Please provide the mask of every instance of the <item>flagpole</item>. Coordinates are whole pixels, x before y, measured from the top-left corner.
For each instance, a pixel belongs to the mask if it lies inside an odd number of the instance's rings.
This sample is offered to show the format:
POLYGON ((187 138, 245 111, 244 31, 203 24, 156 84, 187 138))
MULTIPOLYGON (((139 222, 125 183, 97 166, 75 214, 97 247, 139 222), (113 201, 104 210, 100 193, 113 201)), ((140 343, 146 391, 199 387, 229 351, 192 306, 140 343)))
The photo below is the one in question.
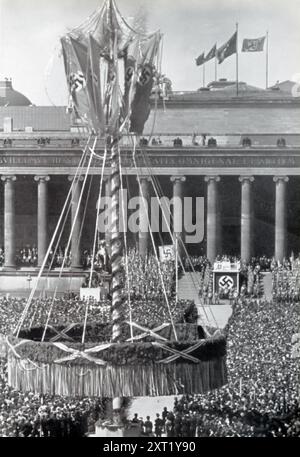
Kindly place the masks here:
POLYGON ((217 52, 215 55, 215 81, 217 81, 217 52))
POLYGON ((266 35, 266 89, 268 89, 268 77, 269 69, 268 71, 269 59, 269 33, 267 30, 266 35))
POLYGON ((175 282, 175 302, 177 306, 178 300, 178 234, 176 234, 175 243, 175 279, 176 277, 175 282))
POLYGON ((205 86, 205 63, 203 63, 203 89, 205 86))
POLYGON ((238 23, 236 23, 236 31, 237 35, 236 40, 236 94, 238 97, 239 91, 239 82, 238 65, 238 23))

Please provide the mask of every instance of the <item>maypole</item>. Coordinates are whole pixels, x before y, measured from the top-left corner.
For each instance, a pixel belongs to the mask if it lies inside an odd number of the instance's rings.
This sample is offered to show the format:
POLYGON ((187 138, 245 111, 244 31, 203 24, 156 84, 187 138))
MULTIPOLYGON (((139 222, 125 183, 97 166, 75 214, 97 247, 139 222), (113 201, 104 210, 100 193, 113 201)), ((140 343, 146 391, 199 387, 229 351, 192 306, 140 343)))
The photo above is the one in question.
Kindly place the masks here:
MULTIPOLYGON (((120 13, 114 0, 106 0, 104 6, 81 25, 61 38, 66 76, 74 115, 95 139, 87 167, 85 151, 81 160, 81 168, 85 170, 85 182, 94 158, 101 157, 95 153, 97 137, 105 141, 104 153, 100 183, 100 199, 107 151, 111 155, 109 164, 111 189, 110 211, 111 281, 111 322, 97 330, 97 341, 91 341, 90 330, 94 338, 94 315, 88 323, 89 307, 86 308, 83 325, 71 323, 61 331, 61 326, 46 325, 20 330, 28 313, 31 297, 23 312, 17 334, 7 338, 9 383, 15 390, 37 390, 42 394, 77 396, 87 395, 110 398, 110 402, 113 424, 98 423, 98 436, 122 436, 125 431, 123 420, 124 406, 126 399, 138 396, 176 395, 180 393, 203 393, 226 384, 226 338, 218 333, 207 339, 200 338, 195 323, 186 322, 184 331, 179 336, 169 305, 152 233, 151 238, 171 322, 164 322, 158 327, 139 322, 127 321, 125 317, 130 305, 129 287, 127 283, 128 298, 126 303, 125 284, 126 275, 123 260, 124 253, 127 273, 128 267, 126 255, 126 234, 122 233, 120 221, 124 224, 124 208, 119 199, 122 188, 122 166, 120 154, 120 138, 124 128, 134 136, 132 160, 140 184, 136 153, 136 137, 142 134, 151 109, 150 100, 154 85, 159 76, 155 63, 162 35, 158 32, 146 34, 133 30, 120 13), (78 368, 82 368, 82 360, 88 366, 89 377, 78 375, 78 368), (124 90, 119 85, 119 67, 124 64, 124 90), (20 364, 20 360, 31 366, 25 372, 20 364), (131 333, 129 337, 127 324, 131 325, 131 333), (136 329, 136 335, 131 334, 133 325, 136 329), (37 335, 41 335, 41 341, 36 341, 37 335)), ((178 300, 178 236, 175 240, 176 286, 176 303, 178 300)), ((96 245, 98 218, 97 213, 94 241, 96 245)), ((54 237, 47 252, 46 259, 54 241, 54 237)), ((53 312, 51 306, 48 316, 53 312)))
POLYGON ((110 147, 111 147, 111 243, 111 257, 112 279, 111 289, 112 301, 112 342, 120 342, 122 339, 122 334, 121 330, 123 317, 124 297, 122 290, 125 281, 124 274, 124 270, 122 260, 124 246, 123 239, 119 230, 120 225, 119 220, 120 211, 119 202, 120 180, 121 178, 119 172, 119 140, 116 135, 112 140, 110 147))
POLYGON ((122 292, 123 285, 125 284, 124 270, 122 260, 124 247, 123 238, 120 233, 120 207, 119 203, 120 183, 121 178, 120 174, 119 153, 119 121, 120 109, 118 105, 118 93, 119 89, 118 72, 118 47, 117 34, 114 26, 113 19, 112 0, 109 1, 109 27, 110 35, 109 39, 110 47, 110 70, 107 75, 108 79, 107 83, 111 86, 110 95, 107 100, 107 107, 106 109, 108 126, 111 130, 112 135, 108 136, 107 140, 111 149, 111 173, 110 177, 111 183, 111 241, 110 239, 112 278, 111 286, 112 304, 112 342, 121 342, 121 332, 124 310, 124 296, 122 292))
MULTIPOLYGON (((119 200, 121 175, 120 177, 119 148, 119 121, 120 109, 118 105, 118 93, 119 89, 118 72, 118 44, 116 31, 113 22, 112 0, 109 1, 110 56, 110 60, 109 64, 110 70, 107 75, 108 79, 107 84, 111 86, 110 95, 107 100, 107 105, 106 109, 108 126, 110 126, 112 135, 107 137, 107 141, 111 150, 111 173, 110 177, 111 187, 111 223, 110 230, 111 234, 110 239, 112 276, 111 281, 111 292, 112 300, 111 305, 112 327, 112 342, 119 343, 122 341, 122 326, 123 322, 125 301, 123 291, 123 286, 125 283, 125 277, 122 259, 124 248, 123 238, 120 233, 120 204, 119 200)), ((122 409, 123 398, 119 397, 112 398, 112 406, 113 420, 116 425, 122 425, 123 418, 122 409)))
MULTIPOLYGON (((111 265, 112 271, 111 288, 112 304, 111 302, 112 318, 112 342, 117 343, 122 341, 122 326, 124 314, 124 307, 125 303, 123 291, 123 286, 125 283, 125 277, 122 259, 124 247, 123 238, 120 233, 120 222, 119 218, 120 214, 119 196, 121 175, 120 177, 119 156, 119 139, 117 134, 113 138, 109 138, 111 150, 111 225, 110 229, 111 233, 110 241, 111 251, 111 265)), ((112 401, 113 420, 117 424, 122 424, 123 417, 122 410, 123 399, 120 397, 115 397, 112 401)))

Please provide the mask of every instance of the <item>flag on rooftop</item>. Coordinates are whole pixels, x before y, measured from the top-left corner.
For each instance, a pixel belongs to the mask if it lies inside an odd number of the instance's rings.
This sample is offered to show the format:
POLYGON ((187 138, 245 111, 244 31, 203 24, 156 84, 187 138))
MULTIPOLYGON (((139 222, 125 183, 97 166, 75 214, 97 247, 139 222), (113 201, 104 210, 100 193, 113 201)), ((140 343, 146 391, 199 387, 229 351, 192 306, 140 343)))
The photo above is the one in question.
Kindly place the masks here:
POLYGON ((219 64, 220 64, 228 57, 237 52, 237 32, 235 32, 229 40, 217 50, 217 56, 219 64))
POLYGON ((207 62, 212 59, 216 56, 217 47, 216 43, 208 53, 205 58, 205 62, 207 62))
POLYGON ((204 52, 199 56, 199 57, 195 59, 196 61, 196 65, 199 66, 203 65, 205 61, 204 52))
POLYGON ((266 36, 255 39, 244 39, 243 41, 242 52, 259 52, 263 51, 264 47, 265 40, 266 36))

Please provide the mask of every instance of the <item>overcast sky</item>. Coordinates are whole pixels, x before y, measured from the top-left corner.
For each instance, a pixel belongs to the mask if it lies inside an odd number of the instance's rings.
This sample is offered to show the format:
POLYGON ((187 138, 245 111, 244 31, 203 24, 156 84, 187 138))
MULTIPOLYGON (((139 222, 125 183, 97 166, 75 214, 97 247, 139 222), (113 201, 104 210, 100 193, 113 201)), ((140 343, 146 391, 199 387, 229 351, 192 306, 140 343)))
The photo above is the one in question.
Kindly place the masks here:
MULTIPOLYGON (((220 46, 234 33, 236 21, 239 23, 239 48, 241 49, 242 39, 261 37, 269 30, 269 84, 273 84, 278 80, 294 79, 300 72, 300 0, 116 0, 124 17, 134 16, 142 4, 147 12, 149 31, 160 29, 164 34, 163 61, 162 71, 173 81, 173 90, 195 90, 202 85, 202 69, 195 66, 195 58, 204 51, 208 52, 215 42, 220 46)), ((66 95, 62 61, 58 57, 59 39, 68 29, 78 25, 101 4, 103 0, 0 0, 0 77, 12 77, 15 89, 24 93, 34 104, 49 105, 51 100, 54 104, 66 104, 66 95), (55 56, 50 63, 51 56, 55 56)), ((242 53, 239 58, 239 79, 260 87, 265 87, 265 52, 261 53, 242 53)), ((235 56, 231 56, 218 66, 218 77, 235 79, 235 56)), ((206 64, 206 83, 214 79, 214 61, 206 64)))

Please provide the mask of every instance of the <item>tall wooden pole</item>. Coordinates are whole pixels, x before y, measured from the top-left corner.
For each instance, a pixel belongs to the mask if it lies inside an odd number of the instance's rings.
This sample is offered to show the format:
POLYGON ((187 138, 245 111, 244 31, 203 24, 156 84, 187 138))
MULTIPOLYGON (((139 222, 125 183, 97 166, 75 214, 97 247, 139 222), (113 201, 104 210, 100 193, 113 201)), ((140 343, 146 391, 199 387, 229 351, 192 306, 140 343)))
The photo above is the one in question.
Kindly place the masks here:
POLYGON ((239 93, 239 81, 238 64, 238 23, 236 23, 236 35, 237 33, 236 40, 236 94, 238 97, 239 93))
POLYGON ((124 246, 123 237, 120 231, 119 216, 120 218, 119 195, 120 186, 119 159, 119 141, 118 137, 113 137, 111 145, 111 256, 112 278, 112 326, 112 342, 120 342, 122 338, 121 335, 121 326, 123 318, 124 301, 124 297, 122 293, 122 289, 124 284, 124 269, 122 261, 123 251, 124 246))
POLYGON ((175 237, 175 291, 176 289, 175 296, 176 297, 175 300, 176 305, 177 307, 178 299, 178 235, 176 232, 175 237))
MULTIPOLYGON (((122 325, 124 318, 124 297, 122 290, 124 283, 124 269, 122 259, 124 244, 122 233, 120 233, 120 217, 119 194, 121 181, 119 157, 119 134, 117 126, 110 126, 114 130, 110 138, 111 158, 111 236, 110 244, 111 250, 111 264, 112 274, 111 285, 112 307, 112 342, 122 342, 122 325)), ((113 20, 113 1, 109 0, 110 5, 109 10, 109 14, 111 35, 110 40, 110 51, 111 63, 114 67, 116 74, 114 84, 118 84, 118 68, 117 45, 117 40, 113 20)), ((115 397, 112 401, 113 420, 116 424, 121 425, 123 420, 122 409, 123 398, 119 397, 115 397)))
POLYGON ((217 81, 217 52, 216 50, 215 61, 215 81, 217 81))
POLYGON ((266 35, 266 89, 268 89, 268 85, 269 85, 268 81, 268 77, 269 69, 268 70, 269 62, 269 33, 267 30, 266 35))

